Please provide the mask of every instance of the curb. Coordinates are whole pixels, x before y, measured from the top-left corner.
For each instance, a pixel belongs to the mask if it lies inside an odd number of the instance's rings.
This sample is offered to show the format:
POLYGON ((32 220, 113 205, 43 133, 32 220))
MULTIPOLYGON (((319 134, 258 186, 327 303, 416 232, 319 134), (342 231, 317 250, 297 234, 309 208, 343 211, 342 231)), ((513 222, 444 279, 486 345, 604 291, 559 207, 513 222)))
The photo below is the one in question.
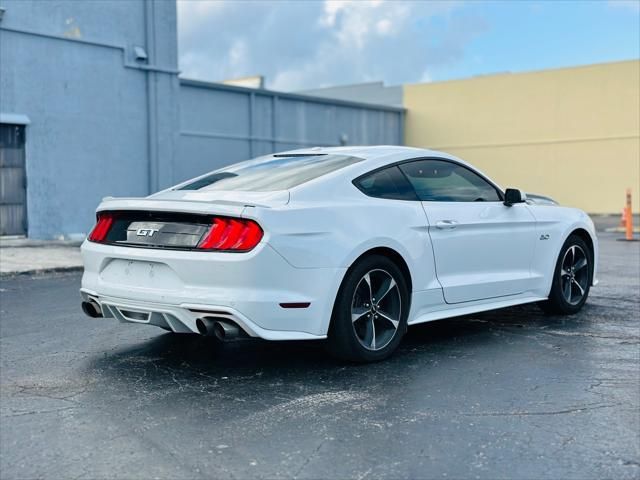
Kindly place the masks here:
POLYGON ((84 266, 70 266, 66 267, 55 267, 36 269, 26 270, 22 271, 0 272, 0 278, 2 280, 11 278, 15 277, 26 276, 42 276, 50 274, 80 272, 84 270, 84 266))

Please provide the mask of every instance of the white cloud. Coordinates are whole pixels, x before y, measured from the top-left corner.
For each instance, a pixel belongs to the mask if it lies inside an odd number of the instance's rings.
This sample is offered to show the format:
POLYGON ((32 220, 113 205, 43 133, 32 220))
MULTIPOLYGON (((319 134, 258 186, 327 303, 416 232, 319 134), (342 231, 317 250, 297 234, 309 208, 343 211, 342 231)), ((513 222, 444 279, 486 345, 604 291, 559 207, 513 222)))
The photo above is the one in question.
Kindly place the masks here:
POLYGON ((390 20, 385 18, 386 19, 379 20, 376 24, 376 30, 378 34, 382 35, 386 35, 391 33, 392 29, 392 24, 390 20))
POLYGON ((460 17, 456 11, 458 4, 450 1, 434 2, 329 0, 324 2, 262 1, 178 1, 180 64, 184 77, 214 80, 257 74, 265 74, 269 88, 289 90, 372 80, 384 80, 388 83, 419 81, 433 68, 456 62, 464 55, 466 45, 487 27, 480 18, 460 17), (430 23, 438 19, 438 34, 430 31, 430 23))
POLYGON ((332 27, 335 25, 336 19, 338 13, 345 8, 348 1, 342 0, 328 0, 324 2, 324 10, 323 14, 319 19, 321 26, 332 27))
POLYGON ((204 22, 216 16, 223 14, 226 5, 224 1, 208 1, 186 0, 177 0, 177 9, 179 24, 184 31, 183 33, 188 34, 190 30, 197 29, 204 22))
POLYGON ((432 78, 428 70, 425 70, 420 77, 419 82, 420 83, 428 83, 432 82, 432 78))
POLYGON ((615 8, 624 8, 636 13, 640 13, 640 0, 609 0, 608 5, 615 8))
POLYGON ((248 57, 248 48, 245 39, 238 39, 233 43, 229 52, 229 62, 232 67, 237 68, 243 68, 245 67, 244 63, 248 57))

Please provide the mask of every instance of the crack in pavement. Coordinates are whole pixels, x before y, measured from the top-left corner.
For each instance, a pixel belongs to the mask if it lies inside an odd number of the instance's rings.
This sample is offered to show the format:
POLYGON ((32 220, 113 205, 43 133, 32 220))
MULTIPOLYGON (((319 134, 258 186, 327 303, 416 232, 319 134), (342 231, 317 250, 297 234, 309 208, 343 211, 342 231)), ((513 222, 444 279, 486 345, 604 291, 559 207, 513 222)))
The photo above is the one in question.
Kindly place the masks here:
POLYGON ((13 412, 9 414, 4 414, 0 415, 0 418, 9 418, 29 415, 40 414, 46 414, 55 413, 67 410, 79 408, 76 406, 67 406, 69 407, 64 407, 56 409, 42 410, 37 410, 18 412, 13 412))
POLYGON ((311 461, 311 460, 317 456, 322 447, 328 440, 329 439, 325 438, 319 444, 310 454, 305 460, 298 470, 294 473, 293 478, 297 478, 298 476, 311 461))
POLYGON ((591 404, 562 410, 533 412, 524 411, 506 412, 489 412, 469 413, 463 412, 459 415, 468 416, 536 416, 559 415, 577 413, 604 408, 610 408, 622 405, 622 403, 616 403, 612 404, 591 404))

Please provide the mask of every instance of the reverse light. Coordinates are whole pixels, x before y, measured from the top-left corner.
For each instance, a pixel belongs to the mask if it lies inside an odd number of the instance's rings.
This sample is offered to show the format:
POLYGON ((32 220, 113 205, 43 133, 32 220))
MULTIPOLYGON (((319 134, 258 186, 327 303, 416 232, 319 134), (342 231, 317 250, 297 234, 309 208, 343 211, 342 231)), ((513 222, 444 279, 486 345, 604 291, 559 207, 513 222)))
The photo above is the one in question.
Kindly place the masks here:
POLYGON ((101 212, 97 214, 97 222, 95 226, 89 235, 88 240, 95 242, 104 242, 113 224, 114 218, 114 214, 111 212, 101 212))
POLYGON ((209 229, 197 246, 197 249, 208 250, 241 251, 248 251, 252 249, 259 243, 263 236, 263 232, 261 228, 254 220, 235 218, 215 217, 209 229))

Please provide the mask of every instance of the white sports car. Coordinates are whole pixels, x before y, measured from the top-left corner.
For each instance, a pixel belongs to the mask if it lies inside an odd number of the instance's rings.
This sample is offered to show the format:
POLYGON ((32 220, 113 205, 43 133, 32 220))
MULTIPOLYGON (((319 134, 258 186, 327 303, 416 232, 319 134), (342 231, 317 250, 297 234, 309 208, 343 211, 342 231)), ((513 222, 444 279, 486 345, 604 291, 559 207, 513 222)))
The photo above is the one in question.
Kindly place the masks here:
POLYGON ((219 169, 145 198, 105 198, 97 210, 97 223, 82 248, 85 269, 82 281, 83 311, 93 317, 113 317, 121 321, 150 324, 178 333, 198 333, 223 339, 243 335, 271 340, 325 340, 331 352, 345 359, 371 362, 387 357, 397 348, 408 325, 537 301, 547 311, 569 315, 581 309, 595 280, 598 245, 592 220, 581 210, 562 207, 546 197, 527 196, 518 189, 502 189, 474 167, 446 153, 406 147, 404 146, 312 148, 265 156, 219 169))

